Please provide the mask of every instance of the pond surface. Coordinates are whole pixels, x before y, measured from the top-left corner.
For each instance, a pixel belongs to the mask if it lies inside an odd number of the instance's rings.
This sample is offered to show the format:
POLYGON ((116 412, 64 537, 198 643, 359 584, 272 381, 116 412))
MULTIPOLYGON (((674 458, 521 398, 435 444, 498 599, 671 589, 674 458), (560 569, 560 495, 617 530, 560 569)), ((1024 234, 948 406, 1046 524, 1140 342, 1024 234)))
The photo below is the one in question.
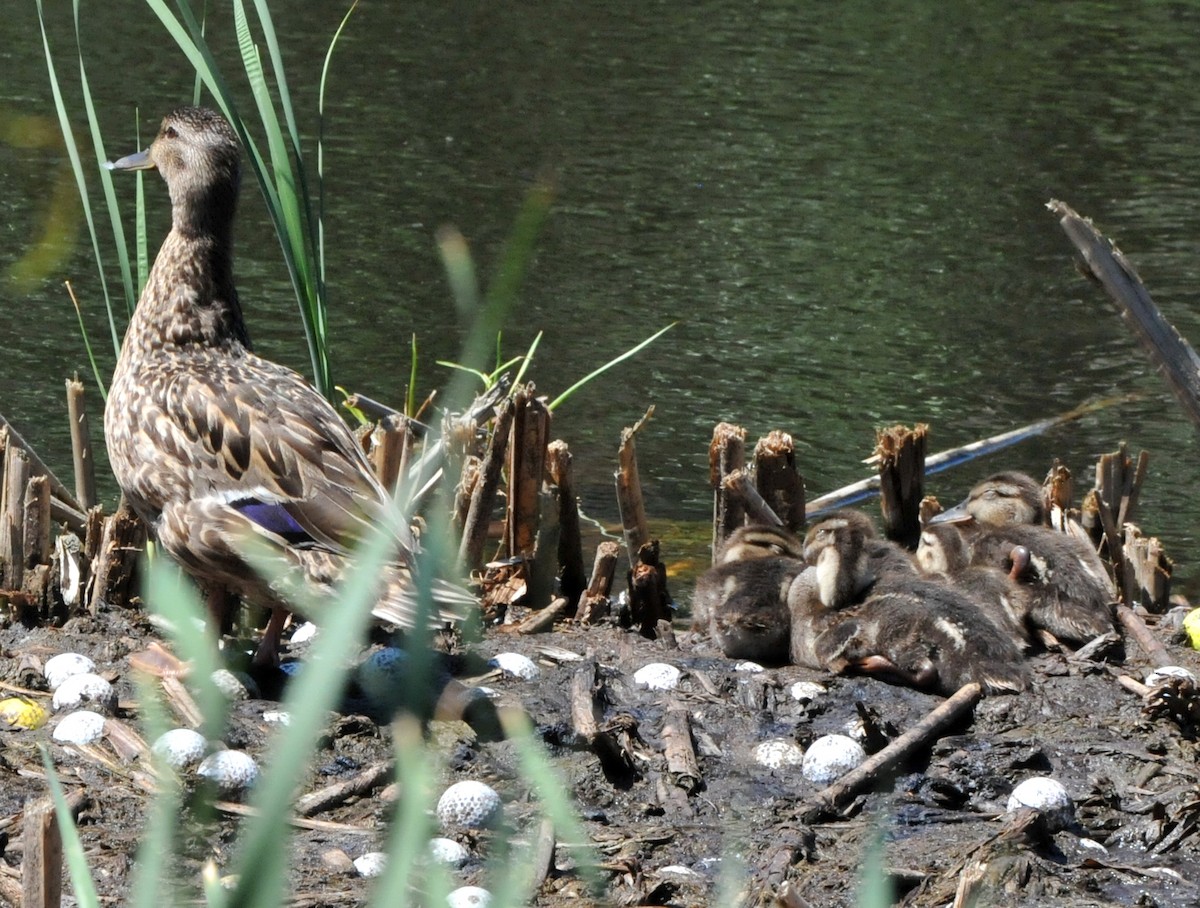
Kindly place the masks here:
MULTIPOLYGON (((364 4, 353 16, 331 63, 324 119, 328 269, 335 382, 398 403, 408 379, 411 335, 418 336, 422 392, 444 384, 465 336, 436 252, 435 230, 452 223, 466 235, 485 280, 525 196, 540 175, 552 175, 555 203, 502 339, 506 358, 545 332, 530 377, 550 396, 666 324, 679 323, 650 349, 584 389, 556 412, 554 434, 570 442, 586 511, 607 524, 618 519, 610 482, 620 430, 656 406, 637 446, 651 516, 701 528, 710 515, 706 449, 717 420, 740 422, 753 439, 776 427, 794 434, 811 496, 864 477, 877 426, 928 421, 932 451, 966 443, 1114 394, 1138 395, 1040 438, 931 480, 931 491, 956 501, 976 478, 1005 467, 1041 475, 1058 456, 1088 485, 1096 456, 1123 441, 1153 454, 1141 524, 1164 539, 1184 581, 1195 572, 1200 476, 1193 429, 1103 295, 1075 274, 1071 247, 1043 203, 1061 197, 1119 241, 1176 327, 1200 344, 1196 291, 1200 229, 1200 7, 1157 3, 1131 15, 1110 4, 913 3, 889 12, 873 4, 621 3, 364 4)), ((22 3, 8 13, 0 85, 0 264, 6 355, 0 363, 0 409, 64 475, 70 462, 62 379, 88 363, 62 279, 72 279, 105 376, 114 362, 96 267, 60 145, 34 7, 22 3)), ((83 4, 84 56, 110 158, 136 149, 167 109, 192 98, 188 65, 150 11, 125 4, 83 4)), ((258 350, 307 372, 307 356, 288 281, 256 191, 248 179, 239 227, 238 276, 258 350)), ((291 2, 273 8, 315 171, 316 97, 323 55, 342 13, 334 6, 291 2)), ((87 134, 69 12, 52 11, 49 35, 73 123, 87 134)), ((227 10, 208 24, 233 84, 244 85, 227 10)), ((160 181, 146 182, 152 252, 167 228, 168 204, 160 181)), ((97 209, 110 286, 116 285, 106 217, 97 209)), ((93 395, 93 433, 99 439, 99 395, 93 395)), ((118 186, 132 213, 133 181, 118 186)))

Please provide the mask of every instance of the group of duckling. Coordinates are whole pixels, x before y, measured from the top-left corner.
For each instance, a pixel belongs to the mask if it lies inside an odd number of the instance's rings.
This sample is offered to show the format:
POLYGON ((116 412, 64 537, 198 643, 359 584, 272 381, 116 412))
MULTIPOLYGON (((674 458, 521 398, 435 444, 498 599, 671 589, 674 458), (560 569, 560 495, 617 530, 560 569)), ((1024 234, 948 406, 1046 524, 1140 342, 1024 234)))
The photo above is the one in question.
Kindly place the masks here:
POLYGON ((694 628, 706 631, 727 656, 777 664, 789 662, 817 669, 873 674, 892 682, 948 694, 973 681, 990 693, 1023 691, 1029 684, 1026 653, 1034 644, 1059 642, 1075 647, 1114 630, 1116 593, 1105 566, 1089 540, 1046 526, 1042 487, 1026 474, 1004 471, 977 484, 962 503, 927 520, 915 554, 879 536, 869 516, 849 508, 828 513, 810 525, 803 540, 779 527, 748 525, 733 532, 718 551, 714 566, 698 579, 693 600, 694 628))

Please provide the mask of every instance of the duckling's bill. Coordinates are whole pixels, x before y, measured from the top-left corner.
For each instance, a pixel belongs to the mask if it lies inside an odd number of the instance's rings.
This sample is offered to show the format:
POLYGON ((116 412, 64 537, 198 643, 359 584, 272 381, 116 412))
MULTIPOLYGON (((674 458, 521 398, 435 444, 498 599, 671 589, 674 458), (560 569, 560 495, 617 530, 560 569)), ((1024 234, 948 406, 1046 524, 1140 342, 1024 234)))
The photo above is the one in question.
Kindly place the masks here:
POLYGON ((154 169, 155 165, 150 156, 149 148, 123 157, 115 161, 105 162, 105 168, 109 170, 139 170, 154 169))

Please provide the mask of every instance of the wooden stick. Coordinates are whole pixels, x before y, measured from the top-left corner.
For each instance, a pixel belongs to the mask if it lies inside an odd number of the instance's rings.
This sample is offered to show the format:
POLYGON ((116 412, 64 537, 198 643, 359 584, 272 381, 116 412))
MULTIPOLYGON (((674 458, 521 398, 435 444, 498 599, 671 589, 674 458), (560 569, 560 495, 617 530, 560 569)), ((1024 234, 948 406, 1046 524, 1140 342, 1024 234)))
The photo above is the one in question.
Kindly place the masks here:
POLYGON ((667 770, 676 786, 691 794, 698 790, 702 783, 702 777, 692 741, 689 712, 678 705, 667 710, 663 717, 662 734, 667 770))
POLYGON ((618 455, 618 469, 614 476, 619 509, 622 521, 627 556, 632 566, 636 563, 637 555, 641 548, 649 539, 649 533, 641 487, 636 454, 635 435, 647 424, 655 411, 652 405, 634 426, 623 428, 618 455))
POLYGON ((736 497, 741 503, 747 518, 752 522, 775 526, 783 526, 784 522, 750 482, 746 469, 738 469, 726 476, 722 482, 724 489, 736 497))
POLYGON ((1115 304, 1127 326, 1134 332, 1173 391, 1183 409, 1196 425, 1200 427, 1200 358, 1188 342, 1163 316, 1133 266, 1119 249, 1069 206, 1059 200, 1051 200, 1046 207, 1059 217, 1061 227, 1082 255, 1087 274, 1100 284, 1115 304))
POLYGON ((96 503, 94 459, 89 430, 88 417, 85 405, 85 385, 76 377, 66 380, 66 391, 70 424, 75 484, 75 496, 81 510, 85 511, 96 503))
POLYGON ((513 400, 509 397, 497 411, 491 437, 482 467, 481 476, 473 491, 464 526, 459 553, 459 566, 468 571, 477 571, 483 564, 483 549, 486 543, 487 531, 505 461, 515 406, 513 400))
POLYGON ((1124 629, 1135 639, 1139 646, 1157 668, 1175 664, 1178 660, 1174 659, 1162 643, 1158 640, 1135 612, 1125 604, 1118 604, 1117 609, 1117 616, 1124 629))
POLYGON ((536 839, 528 854, 529 860, 529 876, 524 880, 523 890, 528 896, 521 901, 525 904, 533 904, 538 891, 554 867, 554 855, 557 844, 557 839, 553 820, 549 817, 544 817, 539 827, 536 839))
POLYGON ((942 732, 972 710, 982 696, 982 688, 977 682, 967 684, 929 713, 910 729, 856 768, 800 806, 797 812, 799 822, 812 824, 834 815, 862 791, 880 780, 922 749, 931 745, 942 732))
POLYGON ((551 630, 555 622, 566 615, 570 601, 563 597, 556 597, 548 605, 533 612, 517 625, 517 633, 523 635, 530 635, 551 630))
POLYGON ((577 668, 572 678, 571 693, 571 717, 575 733, 596 753, 607 776, 627 779, 635 775, 636 771, 632 756, 620 743, 612 731, 602 728, 599 721, 603 714, 603 684, 600 677, 598 664, 593 660, 587 660, 577 668))
POLYGON ((296 801, 295 812, 298 816, 309 817, 341 805, 351 798, 367 793, 390 780, 394 771, 394 764, 391 760, 372 764, 348 779, 329 785, 303 796, 296 801))

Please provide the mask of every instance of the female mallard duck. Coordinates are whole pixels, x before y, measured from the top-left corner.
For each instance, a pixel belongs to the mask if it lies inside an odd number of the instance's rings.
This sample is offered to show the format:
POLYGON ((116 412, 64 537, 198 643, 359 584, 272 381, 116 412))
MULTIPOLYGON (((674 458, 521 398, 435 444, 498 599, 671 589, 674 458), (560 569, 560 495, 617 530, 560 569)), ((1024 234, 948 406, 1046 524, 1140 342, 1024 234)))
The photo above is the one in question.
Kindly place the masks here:
MULTIPOLYGON (((334 408, 296 372, 252 354, 232 271, 232 231, 239 183, 240 149, 234 130, 219 114, 202 107, 181 107, 165 117, 151 147, 109 165, 116 170, 158 169, 169 189, 173 225, 156 258, 122 346, 105 411, 105 437, 114 473, 124 496, 157 536, 160 545, 212 593, 223 587, 274 610, 258 659, 274 659, 287 603, 299 592, 298 603, 327 600, 348 566, 348 555, 375 524, 397 525, 388 516, 389 497, 372 472, 365 455, 334 408), (267 580, 242 557, 250 541, 276 563, 279 576, 267 580)), ((396 527, 395 560, 381 575, 374 614, 384 621, 411 627, 418 610, 407 565, 413 544, 407 527, 396 527)), ((435 590, 444 619, 459 617, 470 597, 446 583, 435 590)))
POLYGON ((788 660, 790 621, 787 594, 793 580, 805 567, 801 542, 782 528, 763 525, 750 525, 735 530, 720 548, 715 565, 698 578, 693 596, 693 630, 706 630, 727 657, 753 660, 766 663, 782 663, 788 660))
POLYGON ((1077 645, 1114 630, 1116 591, 1096 550, 1087 542, 1043 525, 1045 511, 1041 486, 1026 474, 1003 471, 976 485, 962 503, 931 519, 930 526, 951 523, 962 527, 968 539, 973 563, 1004 567, 1016 545, 1028 549, 1030 564, 1021 577, 1031 591, 1029 622, 1066 642, 1077 645))
POLYGON ((968 682, 979 682, 986 692, 1017 691, 1027 687, 1027 675, 1019 645, 971 601, 949 585, 920 578, 904 550, 875 536, 873 526, 864 513, 838 510, 809 528, 804 549, 813 572, 799 576, 788 593, 792 618, 792 653, 794 661, 810 665, 814 662, 835 671, 856 671, 879 675, 884 679, 949 694, 968 682))

